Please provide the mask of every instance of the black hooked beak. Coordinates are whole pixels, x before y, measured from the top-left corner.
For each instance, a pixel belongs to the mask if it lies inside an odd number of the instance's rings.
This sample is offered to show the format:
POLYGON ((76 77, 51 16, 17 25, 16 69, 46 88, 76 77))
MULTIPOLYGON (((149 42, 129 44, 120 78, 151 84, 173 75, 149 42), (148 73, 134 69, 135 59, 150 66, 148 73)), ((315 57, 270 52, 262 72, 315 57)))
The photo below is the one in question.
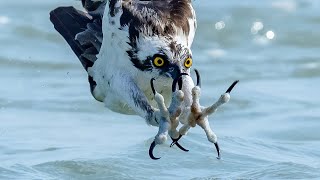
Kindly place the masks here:
POLYGON ((197 86, 201 88, 201 77, 199 71, 196 69, 194 69, 194 70, 196 74, 197 79, 197 83, 196 86, 197 86))
POLYGON ((216 143, 214 143, 218 156, 217 159, 221 159, 220 150, 218 143, 217 141, 216 143))
MULTIPOLYGON (((176 90, 176 86, 178 82, 179 88, 180 91, 182 88, 182 78, 180 78, 184 75, 189 75, 186 73, 181 73, 173 80, 172 87, 172 92, 175 92, 176 90)), ((154 87, 154 83, 153 83, 155 80, 155 78, 152 78, 150 81, 152 91, 155 96, 156 92, 154 87)))
POLYGON ((175 64, 171 64, 168 70, 167 71, 167 75, 173 79, 173 80, 178 78, 181 74, 182 72, 179 66, 175 64))
POLYGON ((181 73, 173 80, 172 87, 172 92, 175 92, 176 90, 176 86, 178 82, 179 88, 180 91, 182 88, 182 76, 185 75, 189 75, 186 73, 181 73))

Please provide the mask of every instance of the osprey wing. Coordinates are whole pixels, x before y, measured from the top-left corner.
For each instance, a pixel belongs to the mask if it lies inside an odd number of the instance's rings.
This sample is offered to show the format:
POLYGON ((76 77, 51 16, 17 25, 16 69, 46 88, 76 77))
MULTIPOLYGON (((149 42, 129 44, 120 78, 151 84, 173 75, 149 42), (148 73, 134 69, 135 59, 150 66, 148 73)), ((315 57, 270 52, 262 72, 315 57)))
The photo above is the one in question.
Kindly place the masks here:
MULTIPOLYGON (((86 0, 82 0, 83 5, 88 11, 88 13, 77 10, 72 7, 59 7, 54 10, 50 12, 50 19, 54 26, 57 31, 62 35, 76 55, 79 59, 86 71, 87 71, 89 67, 92 67, 94 63, 97 59, 96 55, 99 53, 101 46, 103 38, 102 27, 102 20, 105 6, 105 2, 86 0)), ((88 76, 88 80, 90 84, 90 89, 93 96, 98 100, 101 101, 93 95, 93 91, 96 87, 96 83, 91 76, 88 76)))
POLYGON ((86 70, 93 65, 94 61, 97 59, 96 56, 99 52, 101 47, 103 37, 102 28, 102 20, 105 4, 106 3, 99 2, 99 6, 96 1, 96 3, 91 4, 92 6, 87 5, 89 4, 84 4, 84 7, 87 7, 88 13, 77 10, 72 7, 59 7, 54 10, 50 12, 50 19, 53 24, 55 28, 64 38, 70 46, 81 62, 83 66, 86 70))

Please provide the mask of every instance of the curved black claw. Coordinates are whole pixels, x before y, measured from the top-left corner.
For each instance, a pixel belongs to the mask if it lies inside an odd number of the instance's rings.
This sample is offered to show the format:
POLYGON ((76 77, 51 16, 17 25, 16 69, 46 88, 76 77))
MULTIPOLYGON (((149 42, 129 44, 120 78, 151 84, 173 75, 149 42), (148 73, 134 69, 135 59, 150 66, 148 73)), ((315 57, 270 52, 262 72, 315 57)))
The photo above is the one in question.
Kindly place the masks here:
POLYGON ((201 88, 201 77, 199 71, 196 69, 194 69, 194 70, 196 74, 197 79, 197 83, 196 86, 197 86, 201 88))
POLYGON ((186 73, 180 73, 179 76, 178 76, 173 80, 172 87, 172 92, 175 92, 176 90, 176 86, 178 82, 179 85, 179 90, 183 89, 182 88, 182 79, 180 82, 181 77, 184 75, 189 75, 186 73))
POLYGON ((186 149, 180 145, 178 141, 179 141, 182 136, 181 134, 177 139, 175 139, 171 137, 172 141, 173 141, 170 146, 171 147, 175 145, 177 145, 177 147, 183 151, 187 152, 190 151, 186 149))
POLYGON ((215 143, 214 144, 217 151, 218 155, 217 159, 221 159, 220 149, 218 143, 217 142, 215 143))
POLYGON ((155 90, 153 81, 155 81, 155 78, 152 78, 150 81, 152 91, 155 96, 156 92, 155 90))
POLYGON ((181 139, 182 135, 178 135, 180 136, 176 139, 175 139, 171 137, 172 141, 173 141, 170 146, 171 148, 173 146, 181 139))
POLYGON ((239 81, 240 80, 235 80, 237 81, 234 81, 232 85, 227 89, 226 93, 230 93, 235 86, 239 81))
POLYGON ((154 157, 153 152, 154 149, 156 145, 155 141, 154 140, 150 146, 149 151, 149 155, 151 159, 156 160, 161 159, 159 158, 154 157))

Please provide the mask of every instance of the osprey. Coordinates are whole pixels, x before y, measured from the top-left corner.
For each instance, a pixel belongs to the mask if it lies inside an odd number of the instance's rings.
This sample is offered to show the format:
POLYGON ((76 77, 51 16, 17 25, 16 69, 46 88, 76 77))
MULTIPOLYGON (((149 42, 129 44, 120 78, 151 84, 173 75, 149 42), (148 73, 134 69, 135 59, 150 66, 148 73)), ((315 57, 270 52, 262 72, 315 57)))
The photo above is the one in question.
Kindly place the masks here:
POLYGON ((152 159, 160 159, 153 156, 153 150, 157 144, 165 143, 168 134, 173 140, 171 146, 176 145, 184 151, 188 151, 179 144, 178 140, 192 127, 198 125, 203 128, 209 141, 215 144, 216 150, 220 159, 220 150, 217 142, 217 138, 209 126, 208 115, 212 113, 221 105, 229 101, 229 94, 236 82, 220 98, 216 103, 208 108, 199 105, 200 87, 200 76, 197 70, 197 85, 195 86, 190 74, 190 70, 193 61, 191 47, 197 26, 195 13, 190 0, 81 0, 85 11, 81 11, 71 7, 60 7, 50 12, 50 19, 57 31, 63 36, 78 58, 87 72, 91 93, 96 100, 104 103, 106 107, 115 112, 140 116, 146 120, 147 124, 160 128, 149 150, 149 154, 152 159), (182 128, 176 130, 181 122, 182 128), (175 90, 178 83, 179 91, 175 90))

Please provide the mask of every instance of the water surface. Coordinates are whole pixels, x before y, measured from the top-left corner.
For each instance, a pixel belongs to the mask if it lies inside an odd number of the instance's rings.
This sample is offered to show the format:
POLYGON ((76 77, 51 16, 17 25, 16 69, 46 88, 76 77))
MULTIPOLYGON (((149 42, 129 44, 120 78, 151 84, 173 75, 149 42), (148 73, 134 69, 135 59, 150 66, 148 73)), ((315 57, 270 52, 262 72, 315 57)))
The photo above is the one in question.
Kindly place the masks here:
POLYGON ((26 1, 0 1, 0 179, 216 179, 320 179, 320 98, 319 94, 320 84, 320 32, 320 2, 309 0, 238 1, 234 0, 224 1, 203 0, 194 2, 198 18, 198 30, 193 46, 194 66, 200 70, 203 76, 202 104, 208 105, 217 99, 235 79, 240 79, 240 83, 232 93, 231 101, 220 109, 210 120, 217 135, 222 149, 222 160, 217 160, 215 151, 200 128, 195 128, 180 142, 191 151, 186 154, 175 148, 169 148, 169 142, 156 148, 155 153, 163 158, 158 161, 150 161, 147 150, 157 131, 155 127, 148 127, 141 117, 120 115, 112 112, 91 97, 85 71, 68 46, 53 28, 49 21, 49 12, 57 6, 66 5, 81 6, 79 1, 68 0, 26 1))

